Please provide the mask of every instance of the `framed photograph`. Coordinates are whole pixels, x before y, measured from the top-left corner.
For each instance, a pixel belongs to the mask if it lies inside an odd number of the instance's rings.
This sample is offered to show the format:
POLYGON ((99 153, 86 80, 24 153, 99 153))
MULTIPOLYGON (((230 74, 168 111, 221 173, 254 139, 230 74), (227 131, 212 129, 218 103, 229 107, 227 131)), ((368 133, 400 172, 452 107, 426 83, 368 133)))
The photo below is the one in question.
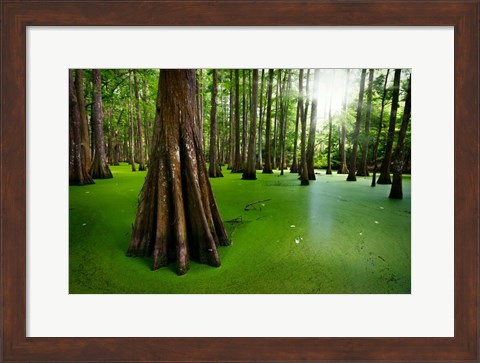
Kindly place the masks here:
POLYGON ((478 128, 478 1, 257 2, 163 1, 100 2, 2 2, 1 264, 2 272, 2 359, 6 361, 426 361, 478 361, 478 128))

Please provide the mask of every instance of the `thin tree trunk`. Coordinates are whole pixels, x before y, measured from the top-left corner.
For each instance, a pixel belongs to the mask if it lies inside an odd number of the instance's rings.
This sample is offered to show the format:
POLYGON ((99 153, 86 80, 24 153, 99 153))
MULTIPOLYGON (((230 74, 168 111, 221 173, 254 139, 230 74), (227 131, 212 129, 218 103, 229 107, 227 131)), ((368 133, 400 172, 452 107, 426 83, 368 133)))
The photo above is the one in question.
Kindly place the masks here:
POLYGON ((133 71, 134 86, 134 90, 136 105, 136 110, 137 132, 137 145, 136 149, 139 151, 137 152, 139 167, 138 171, 145 171, 146 169, 144 156, 143 151, 143 132, 141 123, 140 108, 140 99, 138 90, 137 73, 136 68, 133 71))
POLYGON ((349 173, 346 181, 356 181, 356 165, 358 142, 359 133, 361 122, 362 116, 363 102, 364 92, 366 73, 366 69, 363 69, 361 75, 360 86, 358 100, 356 120, 354 133, 353 138, 353 144, 349 169, 349 173))
POLYGON ((373 155, 374 163, 374 167, 371 185, 373 187, 377 186, 376 185, 376 173, 378 168, 377 167, 378 159, 377 161, 378 149, 379 143, 383 125, 383 119, 385 100, 387 92, 387 83, 390 69, 387 69, 387 71, 384 84, 383 91, 381 106, 381 110, 379 120, 377 131, 377 135, 376 140, 374 146, 373 155))
POLYGON ((303 89, 303 69, 300 69, 299 76, 299 95, 297 99, 297 108, 295 125, 294 142, 293 159, 292 164, 290 170, 291 173, 298 173, 297 153, 298 133, 299 125, 299 121, 301 118, 300 114, 303 112, 303 100, 300 94, 301 94, 300 88, 301 89, 303 89))
POLYGON ((224 79, 225 70, 222 69, 221 75, 221 79, 220 83, 221 91, 220 98, 221 96, 222 114, 222 130, 220 138, 220 165, 223 165, 227 163, 226 148, 227 139, 226 132, 226 120, 225 116, 226 104, 225 99, 223 95, 224 79))
POLYGON ((349 83, 350 69, 347 69, 345 88, 345 93, 344 97, 342 110, 343 116, 341 122, 341 126, 339 146, 340 165, 337 174, 348 174, 348 170, 346 158, 346 129, 347 109, 348 97, 349 83))
POLYGON ((275 103, 275 109, 274 130, 274 137, 273 142, 274 140, 273 151, 273 168, 276 169, 278 164, 277 161, 277 138, 278 110, 278 106, 280 95, 281 73, 281 69, 278 69, 277 74, 276 94, 275 103))
POLYGON ((250 124, 250 130, 248 148, 248 153, 246 167, 243 173, 242 179, 247 180, 256 180, 256 167, 255 163, 256 157, 255 149, 256 145, 256 128, 257 110, 258 88, 258 69, 253 69, 252 74, 252 95, 250 114, 251 119, 250 124))
POLYGON ((246 78, 247 70, 243 69, 243 110, 242 139, 242 153, 241 157, 242 163, 242 169, 245 168, 246 161, 247 155, 248 140, 247 135, 248 137, 248 133, 247 104, 246 96, 247 92, 247 85, 246 78))
POLYGON ((401 69, 395 69, 394 78, 394 85, 392 98, 392 102, 389 127, 387 141, 384 158, 382 162, 380 175, 377 181, 378 184, 391 184, 390 167, 392 156, 393 145, 394 141, 394 137, 396 124, 396 120, 398 105, 399 93, 400 85, 401 69))
POLYGON ((392 169, 393 173, 393 181, 390 192, 389 198, 394 199, 403 199, 402 180, 402 175, 404 164, 405 157, 404 152, 404 147, 406 135, 407 130, 411 115, 411 78, 409 78, 406 98, 401 128, 399 134, 397 143, 393 159, 394 161, 392 169))
POLYGON ((263 120, 264 116, 263 111, 263 106, 264 100, 263 102, 264 85, 265 73, 265 69, 262 69, 261 78, 260 96, 259 107, 259 115, 258 138, 258 153, 257 164, 256 169, 260 169, 259 170, 263 168, 262 151, 263 129, 263 120))
POLYGON ((373 81, 374 73, 374 69, 370 69, 369 73, 369 77, 367 93, 367 105, 366 112, 365 131, 363 143, 362 158, 362 165, 358 170, 356 176, 369 176, 368 165, 368 151, 370 131, 370 125, 372 105, 373 81))
POLYGON ((286 166, 286 133, 288 117, 289 99, 290 90, 291 86, 291 71, 287 69, 288 78, 286 87, 286 91, 284 95, 283 108, 282 119, 282 123, 281 148, 281 171, 280 175, 284 175, 284 169, 286 166))
POLYGON ((84 84, 84 73, 83 69, 75 69, 75 86, 78 105, 79 110, 81 118, 80 133, 81 131, 81 145, 83 156, 85 163, 86 170, 89 170, 91 166, 91 161, 90 138, 90 134, 88 124, 88 120, 86 111, 85 107, 84 84))
MULTIPOLYGON (((300 109, 301 133, 301 154, 299 167, 299 171, 300 175, 301 185, 309 185, 308 175, 306 161, 306 118, 304 113, 306 112, 304 105, 304 99, 305 97, 303 91, 304 71, 302 68, 300 71, 299 96, 301 102, 300 109)), ((308 76, 309 78, 309 71, 307 71, 308 76)))
POLYGON ((129 72, 129 88, 128 109, 127 126, 129 129, 129 145, 130 149, 129 158, 129 163, 131 164, 131 168, 132 172, 136 172, 135 155, 134 127, 132 107, 132 87, 131 72, 129 72))
POLYGON ((234 102, 233 71, 234 70, 230 70, 230 83, 229 106, 229 118, 230 122, 229 133, 229 153, 228 170, 232 170, 234 165, 235 155, 235 132, 234 134, 235 127, 234 112, 233 114, 234 107, 233 100, 234 102))
POLYGON ((240 148, 240 99, 239 101, 240 95, 240 89, 239 82, 240 84, 239 75, 239 71, 237 68, 235 71, 235 154, 234 158, 235 162, 232 168, 232 173, 242 173, 242 164, 240 148))
POLYGON ((87 171, 85 163, 85 155, 82 151, 81 128, 81 115, 77 97, 78 92, 76 89, 73 77, 72 70, 69 70, 69 185, 79 185, 94 184, 93 180, 87 171))
POLYGON ((209 162, 209 177, 215 178, 218 177, 223 177, 220 168, 217 164, 217 150, 216 146, 217 142, 217 113, 216 109, 217 88, 217 69, 213 69, 212 82, 211 110, 210 125, 210 139, 209 162))
POLYGON ((303 119, 301 120, 303 125, 305 125, 305 140, 302 141, 302 147, 304 150, 303 156, 301 153, 301 157, 299 170, 300 178, 304 184, 301 185, 306 185, 310 184, 305 182, 304 176, 308 182, 308 172, 305 168, 305 175, 302 177, 303 171, 302 167, 307 165, 306 154, 307 147, 306 143, 307 141, 306 137, 307 137, 306 129, 308 113, 310 96, 310 69, 308 69, 306 78, 307 78, 306 84, 305 95, 304 97, 305 101, 304 106, 304 110, 302 114, 303 119))
POLYGON ((320 70, 315 68, 314 75, 313 96, 312 105, 311 118, 306 157, 307 159, 307 164, 308 180, 316 180, 314 169, 314 152, 316 131, 317 115, 317 98, 319 86, 320 78, 320 70))
POLYGON ((106 153, 102 119, 102 105, 101 82, 100 69, 93 69, 92 73, 93 75, 94 100, 93 107, 93 111, 92 124, 94 125, 95 143, 95 155, 92 162, 90 173, 93 179, 102 179, 113 178, 106 159, 106 153))
POLYGON ((333 77, 331 89, 330 93, 329 108, 328 114, 329 126, 328 142, 327 159, 327 169, 326 173, 327 175, 331 175, 332 174, 331 163, 331 155, 332 133, 332 126, 333 128, 332 121, 332 96, 335 84, 335 70, 333 70, 333 77))
POLYGON ((270 146, 271 140, 271 116, 272 100, 274 69, 269 69, 268 77, 267 98, 266 124, 266 136, 265 141, 266 139, 265 152, 265 162, 264 166, 263 173, 268 174, 274 173, 272 172, 271 158, 270 146))
POLYGON ((195 70, 175 70, 169 69, 160 71, 160 86, 158 92, 156 117, 151 162, 141 194, 127 256, 153 256, 153 270, 177 261, 177 274, 182 275, 188 271, 190 258, 195 259, 202 263, 220 267, 220 260, 217 249, 218 245, 230 245, 229 241, 219 213, 207 174, 205 161, 195 121, 197 110, 195 90, 195 70))

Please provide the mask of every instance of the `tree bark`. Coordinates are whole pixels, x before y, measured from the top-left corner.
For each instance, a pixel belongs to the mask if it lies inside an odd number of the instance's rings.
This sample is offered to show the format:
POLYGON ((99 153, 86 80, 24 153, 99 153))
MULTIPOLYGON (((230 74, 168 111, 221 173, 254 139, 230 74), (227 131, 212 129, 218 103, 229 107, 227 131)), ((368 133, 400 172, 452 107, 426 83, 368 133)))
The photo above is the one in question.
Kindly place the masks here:
POLYGON ((267 100, 266 123, 266 134, 265 157, 265 162, 263 172, 265 174, 269 174, 273 173, 272 169, 271 160, 271 154, 270 150, 271 146, 271 116, 272 100, 274 69, 269 69, 268 78, 267 100))
POLYGON ((390 167, 392 156, 393 145, 394 141, 394 137, 396 124, 396 120, 398 105, 399 93, 400 85, 401 69, 395 69, 394 78, 394 85, 392 99, 392 103, 390 117, 389 127, 385 152, 384 158, 382 162, 381 168, 380 175, 377 181, 378 184, 391 184, 390 167))
POLYGON ((77 92, 73 78, 72 70, 69 70, 69 185, 79 185, 94 184, 93 180, 87 171, 85 163, 85 156, 82 150, 81 129, 81 116, 77 96, 77 92))
POLYGON ((86 170, 90 170, 92 159, 91 160, 90 138, 90 134, 88 124, 88 120, 86 111, 85 107, 84 84, 84 73, 83 69, 75 69, 75 87, 77 98, 78 106, 81 118, 80 133, 81 131, 81 144, 83 156, 85 163, 86 170))
POLYGON ((248 152, 247 161, 245 169, 243 173, 242 179, 247 180, 256 180, 256 155, 255 151, 256 131, 257 108, 258 90, 258 69, 253 69, 252 80, 252 95, 250 114, 251 119, 250 124, 250 128, 248 148, 248 152))
POLYGON ((215 178, 218 177, 223 177, 220 168, 217 163, 218 163, 217 156, 217 114, 216 108, 217 88, 217 81, 218 73, 217 69, 213 69, 212 80, 212 94, 211 98, 210 129, 210 139, 209 162, 209 177, 215 178))
POLYGON ((374 69, 369 69, 369 78, 367 92, 367 103, 365 121, 365 131, 363 140, 362 157, 362 163, 360 167, 357 171, 357 176, 369 176, 368 165, 368 151, 370 131, 370 127, 372 104, 373 82, 374 73, 374 69))
POLYGON ((360 87, 358 99, 356 120, 354 133, 353 138, 353 145, 352 149, 349 169, 349 173, 346 181, 356 181, 356 165, 358 142, 359 133, 361 122, 362 116, 363 102, 364 92, 366 73, 366 69, 363 69, 361 74, 360 87))
POLYGON ((160 84, 157 101, 157 109, 151 162, 140 198, 130 244, 127 252, 127 256, 153 256, 153 270, 177 261, 177 274, 182 275, 188 271, 190 258, 214 266, 220 266, 220 259, 216 247, 230 244, 214 198, 213 192, 208 177, 201 143, 195 124, 197 110, 195 90, 195 70, 186 69, 178 70, 169 69, 160 71, 160 84))
POLYGON ((308 141, 306 157, 308 178, 310 180, 316 180, 314 169, 314 152, 315 140, 317 117, 317 105, 318 101, 317 98, 319 86, 320 78, 320 70, 316 68, 314 72, 314 76, 313 95, 311 117, 310 128, 308 137, 308 141))
POLYGON ((402 122, 394 155, 393 174, 393 181, 390 192, 389 198, 394 199, 403 199, 402 180, 402 172, 403 170, 405 157, 404 152, 404 147, 406 134, 411 115, 411 78, 409 78, 406 98, 402 122))
POLYGON ((137 70, 135 69, 133 70, 134 88, 134 92, 136 104, 136 110, 137 132, 137 145, 136 149, 138 150, 137 154, 139 166, 138 171, 146 171, 145 160, 143 150, 143 132, 141 123, 140 108, 140 100, 138 88, 137 75, 137 70))
POLYGON ((343 115, 341 123, 340 140, 339 144, 340 164, 337 174, 348 174, 348 170, 346 158, 346 120, 348 116, 347 113, 348 94, 350 69, 347 69, 344 100, 343 101, 343 108, 342 106, 343 115))
POLYGON ((94 98, 92 123, 94 127, 95 141, 95 153, 90 170, 90 174, 93 179, 102 179, 113 178, 107 162, 102 119, 102 106, 101 83, 100 69, 93 69, 92 73, 93 75, 94 98))
POLYGON ((377 161, 378 152, 378 148, 381 134, 383 126, 383 118, 385 102, 387 91, 387 85, 389 73, 390 69, 387 69, 387 73, 386 73, 384 85, 381 105, 381 109, 378 126, 377 131, 377 135, 376 140, 374 146, 373 155, 374 163, 374 167, 371 185, 373 187, 377 186, 376 185, 376 173, 378 168, 377 167, 378 159, 377 161))

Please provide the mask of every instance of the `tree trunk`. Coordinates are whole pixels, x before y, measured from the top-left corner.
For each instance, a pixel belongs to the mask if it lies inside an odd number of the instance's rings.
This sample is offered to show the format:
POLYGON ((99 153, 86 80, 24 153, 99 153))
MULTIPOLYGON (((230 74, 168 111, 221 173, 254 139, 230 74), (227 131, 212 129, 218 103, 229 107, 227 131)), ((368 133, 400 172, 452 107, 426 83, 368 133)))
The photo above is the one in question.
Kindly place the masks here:
POLYGON ((93 75, 94 96, 93 111, 92 124, 94 125, 95 143, 95 153, 90 170, 90 174, 93 179, 103 179, 112 178, 111 172, 107 163, 104 137, 102 119, 102 106, 101 83, 100 69, 93 69, 92 73, 93 75))
POLYGON ((216 149, 217 141, 217 113, 216 109, 217 87, 217 79, 218 73, 217 69, 213 69, 212 82, 211 110, 210 125, 210 139, 209 162, 209 177, 215 178, 218 177, 223 177, 220 168, 217 163, 218 163, 217 156, 217 147, 216 149))
POLYGON ((228 170, 232 170, 234 165, 235 157, 235 132, 234 134, 235 126, 234 114, 233 112, 234 106, 233 102, 234 98, 233 77, 233 70, 230 70, 230 84, 229 107, 229 118, 230 122, 229 143, 229 155, 228 170))
POLYGON ((263 106, 264 100, 263 102, 264 85, 265 73, 265 69, 262 69, 261 80, 260 94, 259 109, 259 115, 258 138, 258 155, 256 169, 262 169, 263 165, 262 154, 262 150, 263 128, 263 106))
POLYGON ((403 199, 402 182, 402 173, 404 165, 404 148, 406 133, 410 119, 411 115, 411 79, 410 77, 408 84, 407 92, 402 123, 394 155, 393 174, 393 181, 390 192, 389 198, 396 199, 403 199))
POLYGON ((135 157, 134 124, 133 120, 132 103, 132 85, 131 74, 129 71, 129 88, 128 109, 127 126, 129 129, 129 145, 130 149, 129 158, 129 163, 131 164, 131 168, 132 172, 136 172, 135 157))
POLYGON ((400 85, 401 69, 395 69, 394 78, 394 85, 392 98, 392 102, 388 134, 387 141, 384 158, 382 162, 381 168, 380 175, 377 181, 378 184, 391 184, 390 167, 393 147, 397 113, 399 94, 400 85))
POLYGON ((332 96, 335 84, 335 70, 333 70, 333 77, 330 95, 329 106, 328 116, 329 126, 328 142, 327 159, 327 169, 326 173, 327 175, 331 175, 332 174, 331 163, 331 155, 332 133, 332 126, 333 128, 332 121, 332 96))
POLYGON ((278 164, 277 161, 277 140, 278 110, 278 106, 280 95, 279 97, 280 92, 281 76, 281 69, 278 69, 277 74, 276 94, 275 103, 275 111, 274 128, 274 132, 273 139, 274 143, 273 148, 273 168, 276 169, 278 164))
POLYGON ((313 95, 311 117, 310 128, 308 137, 308 141, 306 157, 308 180, 316 180, 314 169, 314 156, 315 136, 316 132, 317 112, 317 105, 318 101, 317 98, 319 86, 320 78, 320 70, 315 68, 314 75, 313 95))
POLYGON ((242 153, 241 155, 242 169, 245 168, 247 154, 248 140, 247 135, 248 137, 248 130, 247 107, 247 102, 246 98, 247 90, 247 85, 246 78, 247 70, 244 69, 243 72, 243 112, 242 117, 243 115, 242 134, 242 153))
POLYGON ((338 170, 338 174, 348 174, 348 169, 346 159, 346 129, 347 109, 348 97, 349 81, 350 69, 347 69, 344 100, 343 101, 343 108, 342 106, 343 115, 341 123, 341 132, 339 146, 340 161, 340 165, 338 170))
POLYGON ((77 96, 77 91, 75 88, 75 84, 73 79, 72 70, 69 70, 69 185, 79 185, 94 184, 93 180, 87 171, 85 163, 85 156, 82 151, 81 128, 81 116, 77 96))
POLYGON ((363 143, 362 158, 362 165, 358 170, 356 176, 369 176, 368 167, 368 150, 370 131, 370 125, 372 105, 373 80, 374 74, 374 69, 370 69, 369 73, 369 77, 367 93, 367 106, 366 110, 365 131, 363 143))
POLYGON ((358 99, 356 120, 354 133, 353 138, 353 144, 349 169, 349 173, 346 181, 356 181, 356 165, 358 142, 359 133, 361 122, 362 116, 363 102, 364 92, 366 73, 366 69, 363 69, 361 74, 360 87, 358 99))
POLYGON ((298 135, 299 121, 301 117, 300 115, 303 111, 303 100, 301 94, 301 88, 303 91, 303 69, 300 69, 299 76, 299 95, 297 101, 297 109, 295 125, 294 142, 293 159, 292 164, 290 170, 291 173, 298 173, 297 152, 298 135))
POLYGON ((302 147, 304 152, 301 156, 299 167, 299 174, 302 181, 302 185, 308 185, 308 172, 306 168, 307 164, 306 155, 307 145, 307 141, 306 137, 307 137, 306 129, 308 113, 310 96, 310 69, 308 68, 306 77, 307 79, 306 84, 305 95, 304 100, 305 98, 304 110, 302 116, 303 117, 302 122, 302 127, 305 127, 305 140, 302 141, 302 147), (305 166, 305 171, 303 170, 303 166, 305 166))
POLYGON ((247 180, 256 180, 256 155, 255 151, 256 131, 257 106, 258 92, 258 69, 253 69, 252 80, 252 95, 250 114, 251 119, 250 124, 250 130, 248 148, 248 152, 247 161, 245 169, 243 173, 242 179, 247 180))
POLYGON ((381 109, 378 126, 376 140, 374 146, 373 155, 374 163, 374 167, 371 185, 373 187, 377 186, 376 185, 376 177, 377 167, 378 159, 377 161, 378 152, 378 148, 381 134, 383 125, 383 119, 385 100, 387 92, 387 85, 389 73, 390 69, 387 69, 387 73, 386 73, 384 85, 381 105, 381 109))
MULTIPOLYGON (((309 185, 308 174, 306 162, 306 118, 305 114, 306 110, 306 107, 304 107, 304 99, 305 97, 303 91, 304 71, 302 68, 300 71, 299 95, 300 103, 300 111, 301 133, 301 154, 300 158, 299 171, 300 175, 301 185, 309 185)), ((309 71, 307 71, 307 79, 309 76, 309 71)))
POLYGON ((197 111, 195 89, 195 70, 175 70, 169 69, 160 71, 160 84, 157 101, 157 109, 151 162, 140 199, 127 256, 153 256, 153 270, 177 261, 177 274, 182 275, 188 271, 190 258, 197 260, 201 263, 220 267, 220 259, 216 247, 230 244, 214 198, 213 192, 208 177, 201 142, 196 131, 195 120, 197 111))
POLYGON ((239 70, 237 68, 235 71, 235 154, 234 158, 235 162, 232 168, 232 173, 241 173, 243 170, 240 148, 240 102, 239 98, 240 98, 239 74, 239 70))
POLYGON ((288 117, 289 100, 289 96, 291 87, 291 71, 287 69, 288 78, 286 88, 284 95, 283 106, 282 119, 281 117, 282 126, 281 131, 282 129, 281 138, 281 175, 284 175, 284 169, 286 166, 286 133, 288 117))
POLYGON ((271 117, 272 99, 274 70, 269 68, 268 78, 267 100, 266 123, 266 136, 265 141, 266 139, 265 154, 265 162, 264 166, 263 173, 268 174, 274 173, 272 172, 271 158, 270 146, 271 140, 271 117))
POLYGON ((134 86, 134 90, 136 105, 136 110, 137 132, 137 145, 136 149, 139 151, 137 153, 139 166, 138 171, 145 171, 146 169, 144 156, 143 149, 143 132, 141 123, 140 108, 140 99, 138 90, 137 73, 136 68, 133 71, 134 86))
POLYGON ((90 136, 88 124, 88 120, 85 107, 84 84, 84 73, 83 69, 76 69, 75 72, 75 86, 78 105, 79 110, 81 118, 80 133, 81 131, 81 145, 83 156, 85 163, 86 170, 89 170, 91 166, 91 161, 90 136))

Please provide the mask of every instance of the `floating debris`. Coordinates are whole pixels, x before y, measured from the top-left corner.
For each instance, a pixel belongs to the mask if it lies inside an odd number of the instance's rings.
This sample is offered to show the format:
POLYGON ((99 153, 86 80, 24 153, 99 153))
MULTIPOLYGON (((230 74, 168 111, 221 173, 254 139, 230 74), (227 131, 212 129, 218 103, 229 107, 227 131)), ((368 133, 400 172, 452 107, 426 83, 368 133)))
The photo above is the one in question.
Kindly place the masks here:
POLYGON ((301 239, 300 238, 296 238, 295 241, 296 244, 299 244, 301 239))
POLYGON ((380 206, 379 208, 382 210, 384 210, 384 207, 380 206))
POLYGON ((86 226, 87 224, 88 223, 83 223, 82 226, 86 226))
POLYGON ((359 235, 362 235, 364 233, 360 232, 359 235))
POLYGON ((295 225, 292 225, 289 227, 294 228, 295 228, 295 225))
POLYGON ((87 191, 84 193, 88 194, 91 192, 87 191))
POLYGON ((379 221, 374 221, 375 224, 379 224, 379 221))

